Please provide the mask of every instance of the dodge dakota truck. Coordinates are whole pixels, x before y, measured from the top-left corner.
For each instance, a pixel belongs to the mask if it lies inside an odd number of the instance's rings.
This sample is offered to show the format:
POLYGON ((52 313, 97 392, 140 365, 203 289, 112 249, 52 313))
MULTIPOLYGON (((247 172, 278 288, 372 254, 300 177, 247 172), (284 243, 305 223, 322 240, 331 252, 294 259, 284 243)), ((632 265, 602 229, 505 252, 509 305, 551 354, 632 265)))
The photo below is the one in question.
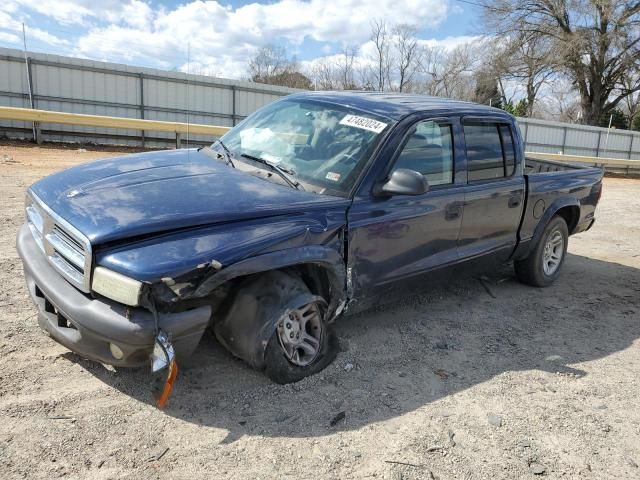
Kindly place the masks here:
POLYGON ((80 165, 42 179, 31 186, 26 196, 26 222, 16 238, 30 295, 37 306, 39 325, 55 340, 85 358, 117 366, 154 365, 155 371, 193 352, 208 327, 226 349, 278 383, 293 382, 322 369, 336 356, 337 342, 332 323, 346 312, 360 311, 390 299, 394 293, 424 288, 456 272, 512 262, 519 281, 544 288, 558 278, 567 250, 568 236, 590 229, 601 193, 603 170, 524 158, 523 144, 515 118, 501 110, 475 104, 422 96, 379 93, 311 92, 288 96, 254 113, 208 147, 134 154, 80 165))

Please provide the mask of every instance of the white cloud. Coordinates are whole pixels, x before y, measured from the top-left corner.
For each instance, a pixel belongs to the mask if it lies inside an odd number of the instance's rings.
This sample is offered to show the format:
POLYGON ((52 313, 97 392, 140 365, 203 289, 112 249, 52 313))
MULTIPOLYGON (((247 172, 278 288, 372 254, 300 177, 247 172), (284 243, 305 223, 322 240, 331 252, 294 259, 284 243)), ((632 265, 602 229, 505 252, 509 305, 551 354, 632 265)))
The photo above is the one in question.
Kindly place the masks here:
POLYGON ((0 27, 7 30, 16 31, 21 31, 22 27, 22 23, 14 18, 14 16, 9 13, 0 10, 0 27))
POLYGON ((432 48, 436 48, 438 47, 443 48, 446 50, 452 50, 462 45, 467 44, 475 44, 480 43, 484 38, 480 36, 468 36, 462 35, 460 36, 453 36, 447 37, 443 39, 429 39, 421 40, 420 43, 424 45, 432 48))
POLYGON ((48 44, 55 46, 64 46, 69 45, 69 41, 58 37, 49 33, 47 31, 36 28, 26 28, 26 34, 29 39, 34 38, 48 44))
POLYGON ((153 11, 149 4, 136 0, 124 6, 117 17, 117 19, 134 28, 143 29, 141 30, 147 29, 151 26, 154 16, 153 11))
POLYGON ((13 0, 13 3, 18 5, 24 9, 52 18, 63 24, 84 24, 87 18, 99 18, 108 15, 110 12, 117 11, 122 7, 122 2, 115 0, 101 0, 97 2, 94 0, 13 0))
MULTIPOLYGON (((22 42, 22 22, 16 19, 15 12, 9 9, 5 11, 0 10, 0 27, 6 30, 9 30, 16 33, 5 32, 4 35, 0 37, 0 41, 4 41, 10 43, 15 43, 15 38, 18 38, 19 42, 22 42)), ((54 46, 61 46, 68 45, 68 41, 60 38, 44 30, 37 28, 32 28, 26 25, 25 30, 26 30, 27 40, 35 39, 54 46)))
POLYGON ((14 44, 19 44, 21 41, 20 37, 14 34, 8 32, 4 32, 0 31, 0 42, 4 42, 14 44))
POLYGON ((325 44, 325 53, 332 51, 332 45, 361 44, 368 42, 371 22, 381 17, 390 25, 404 23, 423 29, 437 26, 451 13, 450 0, 379 0, 374 8, 369 0, 276 0, 270 3, 251 3, 235 8, 216 1, 190 0, 173 8, 161 7, 148 1, 136 0, 37 0, 4 0, 14 6, 18 6, 20 15, 43 15, 63 25, 63 29, 73 29, 73 48, 58 36, 33 28, 31 33, 34 38, 58 47, 69 46, 62 53, 119 62, 137 62, 167 68, 187 64, 187 45, 190 45, 190 61, 204 72, 216 72, 221 75, 238 77, 245 73, 247 61, 259 47, 268 43, 285 43, 295 51, 306 38, 325 44))
POLYGON ((18 10, 19 6, 17 2, 13 0, 4 0, 0 5, 0 11, 8 13, 14 13, 18 10))

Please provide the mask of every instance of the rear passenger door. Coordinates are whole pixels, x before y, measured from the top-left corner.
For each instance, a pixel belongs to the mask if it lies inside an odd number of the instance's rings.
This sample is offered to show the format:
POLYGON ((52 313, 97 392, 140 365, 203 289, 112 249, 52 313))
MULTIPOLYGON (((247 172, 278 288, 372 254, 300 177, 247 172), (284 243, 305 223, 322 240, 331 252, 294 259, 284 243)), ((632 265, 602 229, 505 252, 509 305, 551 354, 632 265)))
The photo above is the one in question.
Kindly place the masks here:
POLYGON ((516 169, 517 163, 516 158, 515 137, 510 124, 499 120, 464 118, 463 127, 466 151, 467 186, 465 190, 464 211, 458 243, 458 253, 462 260, 491 255, 494 260, 501 261, 507 260, 515 245, 524 202, 525 189, 524 178, 516 169))

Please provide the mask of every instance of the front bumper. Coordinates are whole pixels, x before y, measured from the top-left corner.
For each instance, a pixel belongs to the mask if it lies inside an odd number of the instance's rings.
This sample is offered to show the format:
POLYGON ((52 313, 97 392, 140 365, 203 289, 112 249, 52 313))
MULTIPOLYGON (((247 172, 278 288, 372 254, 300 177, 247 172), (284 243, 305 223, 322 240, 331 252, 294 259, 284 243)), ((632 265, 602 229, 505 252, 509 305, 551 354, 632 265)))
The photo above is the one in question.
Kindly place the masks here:
MULTIPOLYGON (((149 356, 153 348, 155 333, 155 322, 152 314, 147 309, 130 307, 105 299, 96 299, 79 291, 60 276, 46 260, 33 238, 28 226, 22 225, 17 238, 17 250, 23 262, 24 272, 29 293, 37 307, 39 325, 55 340, 66 347, 84 357, 111 365, 130 367, 149 365, 149 356), (122 359, 116 359, 111 353, 109 343, 117 345, 123 353, 122 359)), ((199 342, 209 322, 211 315, 211 307, 203 306, 186 311, 174 313, 159 313, 159 324, 161 329, 169 333, 178 358, 183 358, 191 354, 199 342)))

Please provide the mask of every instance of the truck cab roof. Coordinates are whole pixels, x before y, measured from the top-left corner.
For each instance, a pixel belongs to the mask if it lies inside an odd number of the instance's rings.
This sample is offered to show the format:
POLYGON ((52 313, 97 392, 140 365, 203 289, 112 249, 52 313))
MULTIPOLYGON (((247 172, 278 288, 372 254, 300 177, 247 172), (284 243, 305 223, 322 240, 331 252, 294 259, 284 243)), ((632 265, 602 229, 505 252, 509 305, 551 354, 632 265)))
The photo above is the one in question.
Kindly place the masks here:
POLYGON ((292 95, 285 98, 301 99, 306 98, 355 108, 392 119, 397 121, 411 114, 422 112, 430 112, 436 114, 446 115, 459 114, 498 117, 502 117, 512 123, 514 117, 503 110, 489 106, 468 102, 424 95, 383 92, 357 91, 322 91, 320 92, 305 92, 292 95))

